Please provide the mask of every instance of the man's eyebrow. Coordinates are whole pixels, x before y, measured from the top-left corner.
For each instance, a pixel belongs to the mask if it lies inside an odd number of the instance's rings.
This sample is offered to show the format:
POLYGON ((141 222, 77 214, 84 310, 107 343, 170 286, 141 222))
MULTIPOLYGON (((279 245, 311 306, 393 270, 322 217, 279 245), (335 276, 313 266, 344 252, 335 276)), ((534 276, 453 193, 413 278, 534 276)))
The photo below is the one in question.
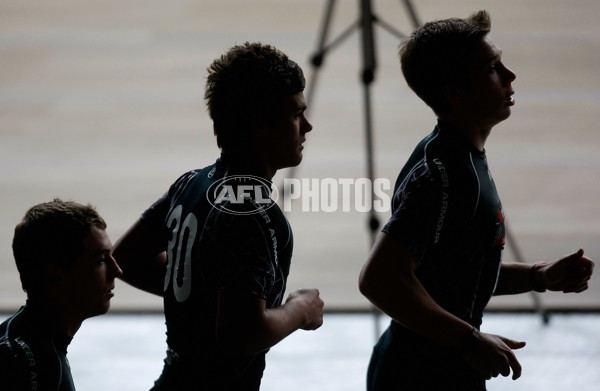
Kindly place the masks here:
POLYGON ((502 50, 498 50, 497 52, 489 56, 488 61, 489 62, 500 60, 502 58, 502 54, 503 54, 502 50))
POLYGON ((489 64, 500 60, 502 55, 502 53, 501 51, 498 53, 493 54, 488 57, 487 57, 481 61, 480 66, 482 68, 486 67, 489 64))
POLYGON ((102 248, 104 249, 99 249, 93 252, 94 255, 104 255, 109 254, 113 251, 112 250, 111 248, 102 248))

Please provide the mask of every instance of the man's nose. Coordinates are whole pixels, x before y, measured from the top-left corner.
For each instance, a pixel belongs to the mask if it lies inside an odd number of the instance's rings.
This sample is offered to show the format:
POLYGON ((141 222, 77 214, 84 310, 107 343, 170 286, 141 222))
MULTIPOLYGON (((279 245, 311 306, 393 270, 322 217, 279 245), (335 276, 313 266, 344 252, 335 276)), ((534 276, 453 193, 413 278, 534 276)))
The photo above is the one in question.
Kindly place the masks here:
POLYGON ((123 273, 122 270, 117 263, 115 258, 114 258, 111 253, 110 258, 110 264, 109 262, 110 268, 110 272, 112 277, 116 278, 120 277, 123 273))
POLYGON ((313 129, 313 125, 312 124, 308 119, 309 118, 304 117, 304 124, 303 129, 304 133, 308 133, 309 132, 313 129))
POLYGON ((504 79, 505 79, 507 83, 514 81, 516 79, 516 75, 513 71, 508 68, 504 66, 504 79))

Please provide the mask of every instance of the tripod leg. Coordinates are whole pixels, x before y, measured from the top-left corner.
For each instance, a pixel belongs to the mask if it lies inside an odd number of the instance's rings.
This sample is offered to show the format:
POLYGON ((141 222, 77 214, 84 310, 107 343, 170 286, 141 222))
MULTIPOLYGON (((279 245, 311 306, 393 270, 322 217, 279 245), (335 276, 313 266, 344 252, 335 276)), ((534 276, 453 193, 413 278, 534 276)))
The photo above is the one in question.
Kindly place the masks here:
POLYGON ((419 19, 416 13, 416 11, 410 0, 404 0, 404 4, 406 8, 407 9, 413 24, 413 26, 416 30, 421 24, 419 19))
POLYGON ((318 71, 322 65, 326 51, 325 47, 329 33, 329 30, 335 4, 335 0, 328 0, 326 7, 317 45, 317 49, 311 58, 311 63, 313 67, 313 73, 312 73, 306 95, 306 99, 309 104, 312 104, 312 100, 316 83, 318 71))
MULTIPOLYGON (((375 78, 376 61, 373 25, 374 20, 370 0, 361 0, 361 21, 363 68, 361 77, 363 86, 364 98, 364 117, 365 137, 367 168, 367 174, 372 186, 375 178, 374 161, 374 156, 371 103, 371 92, 370 87, 375 78)), ((375 213, 374 204, 374 192, 371 186, 371 201, 368 224, 370 239, 370 248, 373 247, 378 229, 380 224, 375 213)), ((375 340, 379 339, 380 329, 380 311, 373 305, 372 310, 374 321, 375 340)))
MULTIPOLYGON (((370 86, 370 82, 367 78, 363 80, 364 98, 365 134, 366 144, 367 166, 367 173, 372 185, 374 178, 373 145, 371 111, 370 86)), ((371 188, 371 207, 369 213, 369 219, 368 224, 370 239, 370 248, 373 247, 380 224, 376 216, 374 206, 374 194, 371 188)), ((380 324, 380 317, 381 313, 379 309, 372 305, 372 311, 374 323, 375 342, 379 339, 381 327, 380 324)))
MULTIPOLYGON (((320 31, 316 49, 311 58, 312 69, 312 73, 310 77, 305 96, 308 106, 307 113, 310 109, 313 102, 314 93, 317 82, 318 72, 321 68, 326 51, 325 47, 328 37, 335 4, 335 0, 328 0, 325 11, 320 31)), ((289 169, 289 177, 296 178, 297 166, 294 166, 289 169)), ((284 197, 289 197, 291 190, 290 186, 284 186, 283 189, 284 197)))
MULTIPOLYGON (((364 94, 364 116, 365 138, 367 166, 367 175, 372 185, 375 178, 372 120, 371 101, 370 86, 375 78, 376 60, 373 25, 373 15, 370 0, 361 0, 361 24, 363 67, 361 76, 364 94)), ((375 215, 374 204, 374 196, 373 189, 371 189, 371 202, 369 226, 371 237, 371 247, 373 246, 376 233, 379 227, 379 223, 375 215)))

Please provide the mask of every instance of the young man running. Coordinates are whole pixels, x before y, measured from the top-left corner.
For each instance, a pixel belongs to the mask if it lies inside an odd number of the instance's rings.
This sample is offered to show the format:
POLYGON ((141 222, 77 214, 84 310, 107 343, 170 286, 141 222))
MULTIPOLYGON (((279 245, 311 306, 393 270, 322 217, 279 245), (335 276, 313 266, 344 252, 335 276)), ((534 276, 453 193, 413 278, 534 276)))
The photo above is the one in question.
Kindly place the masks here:
POLYGON ((485 390, 485 380, 499 375, 508 376, 512 370, 514 380, 521 375, 521 367, 513 350, 523 347, 525 343, 479 331, 485 306, 492 295, 548 290, 574 292, 585 291, 594 264, 580 250, 555 262, 530 265, 500 263, 505 238, 504 213, 487 164, 484 145, 493 127, 509 117, 514 104, 512 83, 517 76, 502 63, 502 51, 488 35, 491 23, 487 12, 481 11, 466 19, 455 18, 428 23, 416 31, 401 45, 400 54, 403 73, 409 85, 435 112, 438 122, 432 133, 420 142, 397 178, 393 202, 393 214, 379 236, 362 271, 359 284, 362 293, 393 320, 374 348, 368 373, 368 390, 485 390))
POLYGON ((323 304, 316 289, 304 289, 293 292, 282 302, 292 255, 292 232, 287 220, 271 198, 271 181, 277 170, 298 165, 302 159, 303 144, 312 126, 305 116, 306 104, 303 92, 305 82, 301 68, 283 53, 269 45, 247 43, 232 48, 210 65, 205 96, 221 155, 214 164, 202 169, 189 171, 179 178, 159 200, 149 208, 116 245, 114 255, 124 269, 123 279, 135 286, 164 297, 168 350, 162 375, 155 383, 153 390, 258 390, 265 365, 265 355, 268 349, 297 329, 314 330, 322 324, 323 304))

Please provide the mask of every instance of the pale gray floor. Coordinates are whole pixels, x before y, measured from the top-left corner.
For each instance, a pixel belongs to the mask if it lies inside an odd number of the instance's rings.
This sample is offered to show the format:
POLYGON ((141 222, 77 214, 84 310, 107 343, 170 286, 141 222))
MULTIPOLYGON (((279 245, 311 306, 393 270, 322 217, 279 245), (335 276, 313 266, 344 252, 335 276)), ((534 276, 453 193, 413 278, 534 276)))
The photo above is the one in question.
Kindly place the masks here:
MULTIPOLYGON (((514 381, 509 378, 494 379, 488 382, 488 390, 493 391, 509 390, 516 391, 596 391, 600 390, 600 315, 558 314, 553 315, 548 326, 544 326, 539 316, 531 314, 486 314, 482 330, 527 342, 527 346, 516 353, 523 368, 522 378, 514 381)), ((365 389, 365 373, 376 332, 372 315, 356 314, 328 314, 321 328, 313 332, 297 332, 272 349, 268 355, 262 391, 359 391, 365 389)), ((143 391, 148 389, 161 370, 165 344, 163 318, 159 315, 108 315, 86 320, 69 348, 69 358, 77 389, 84 391, 143 391)), ((381 318, 381 326, 387 326, 387 319, 381 318)))
MULTIPOLYGON (((181 172, 213 163, 218 153, 203 100, 207 64, 232 45, 246 40, 273 43, 302 65, 309 79, 313 76, 308 60, 316 45, 325 0, 82 0, 24 1, 0 0, 0 309, 13 310, 24 302, 10 249, 14 227, 30 205, 58 196, 96 205, 109 224, 108 234, 114 242, 181 172)), ((488 159, 502 198, 509 225, 528 263, 553 259, 582 247, 593 259, 600 259, 600 71, 600 2, 596 0, 421 0, 413 2, 422 21, 455 16, 464 17, 480 8, 488 9, 492 16, 492 37, 503 50, 504 61, 518 76, 514 83, 516 104, 511 118, 495 128, 487 143, 488 159)), ((354 33, 344 44, 331 52, 322 70, 309 114, 315 128, 308 136, 303 162, 296 174, 303 178, 360 178, 365 176, 362 93, 359 79, 361 59, 358 35, 354 33)), ((370 247, 364 212, 302 212, 299 205, 289 216, 295 235, 295 250, 289 288, 318 287, 329 309, 368 309, 368 304, 358 292, 356 279, 370 247)), ((373 90, 376 176, 393 181, 414 146, 434 125, 433 113, 405 86, 395 53, 399 40, 376 26, 377 72, 373 90)), ((596 273, 589 292, 579 295, 544 295, 545 302, 553 308, 600 308, 600 273, 596 273)), ((112 307, 123 310, 160 310, 161 301, 118 283, 112 307)), ((373 0, 375 13, 407 34, 412 28, 399 0, 373 0)), ((358 0, 338 1, 331 32, 332 38, 357 19, 358 0)), ((493 300, 492 307, 531 308, 531 297, 524 295, 493 300)), ((283 171, 274 178, 278 185, 288 173, 283 171)), ((382 223, 390 215, 380 213, 382 223)), ((505 260, 514 260, 510 250, 505 260)))

